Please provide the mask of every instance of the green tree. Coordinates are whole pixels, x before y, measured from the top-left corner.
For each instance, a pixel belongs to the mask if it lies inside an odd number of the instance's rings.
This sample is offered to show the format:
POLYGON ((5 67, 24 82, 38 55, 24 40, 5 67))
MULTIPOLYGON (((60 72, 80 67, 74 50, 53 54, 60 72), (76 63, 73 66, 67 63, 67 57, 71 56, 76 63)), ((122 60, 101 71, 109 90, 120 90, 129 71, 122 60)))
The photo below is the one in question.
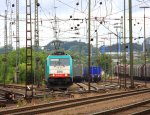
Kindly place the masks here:
POLYGON ((111 67, 112 60, 110 55, 104 54, 102 54, 97 57, 96 58, 95 63, 94 61, 95 65, 101 66, 103 70, 107 73, 109 73, 109 71, 111 67))

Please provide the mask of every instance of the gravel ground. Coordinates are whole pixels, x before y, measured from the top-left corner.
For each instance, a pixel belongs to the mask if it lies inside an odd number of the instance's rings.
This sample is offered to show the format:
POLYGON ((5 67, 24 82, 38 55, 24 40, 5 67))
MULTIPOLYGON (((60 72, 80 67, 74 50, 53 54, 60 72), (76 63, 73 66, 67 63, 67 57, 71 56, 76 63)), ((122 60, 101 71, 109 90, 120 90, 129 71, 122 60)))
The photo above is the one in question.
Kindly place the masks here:
MULTIPOLYGON (((136 101, 143 100, 149 98, 150 98, 150 93, 146 94, 143 95, 143 94, 136 96, 131 96, 130 98, 126 98, 118 100, 109 100, 106 102, 100 102, 96 104, 92 104, 85 106, 86 105, 78 107, 77 107, 73 109, 56 112, 51 113, 47 113, 47 115, 78 115, 76 114, 85 115, 83 114, 87 115, 87 114, 111 108, 115 106, 120 106, 125 104, 132 103, 136 101)), ((119 89, 117 88, 113 90, 102 90, 98 93, 94 93, 78 94, 73 94, 73 97, 54 97, 53 99, 53 97, 42 99, 36 100, 32 100, 32 102, 31 103, 27 103, 25 100, 21 101, 18 101, 17 105, 13 105, 8 107, 2 108, 0 108, 1 110, 4 109, 10 109, 20 107, 26 106, 30 106, 39 104, 44 103, 51 102, 59 100, 67 100, 75 98, 75 99, 79 98, 88 97, 99 95, 101 95, 105 94, 118 92, 125 91, 125 89, 119 89)), ((76 90, 79 88, 75 84, 70 87, 70 90, 76 90)), ((104 84, 106 83, 102 82, 100 83, 94 83, 94 86, 100 87, 104 84)), ((144 86, 144 84, 143 84, 139 87, 136 88, 140 88, 144 86)), ((150 83, 149 84, 148 82, 147 87, 150 87, 150 83)), ((131 89, 126 89, 126 91, 129 90, 131 89)), ((44 113, 43 115, 45 115, 44 113)))
POLYGON ((67 109, 55 112, 40 114, 43 115, 86 115, 91 114, 97 112, 98 112, 109 109, 116 107, 119 107, 124 105, 129 104, 140 101, 147 99, 149 99, 150 97, 150 93, 146 93, 144 94, 136 95, 134 96, 126 97, 118 99, 110 100, 103 102, 99 102, 95 104, 90 104, 82 106, 79 106, 72 109, 67 109))

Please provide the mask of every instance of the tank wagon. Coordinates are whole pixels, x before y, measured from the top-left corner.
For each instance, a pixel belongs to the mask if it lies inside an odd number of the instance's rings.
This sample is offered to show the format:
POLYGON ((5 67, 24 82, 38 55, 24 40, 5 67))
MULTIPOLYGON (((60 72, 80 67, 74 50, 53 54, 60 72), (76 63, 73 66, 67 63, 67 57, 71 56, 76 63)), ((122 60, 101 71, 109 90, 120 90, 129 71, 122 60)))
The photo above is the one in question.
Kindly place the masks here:
MULTIPOLYGON (((100 66, 91 66, 90 69, 90 81, 93 82, 97 82, 101 81, 101 77, 102 69, 100 66)), ((84 75, 84 80, 87 81, 88 81, 88 68, 84 68, 84 73, 83 77, 84 75)))
POLYGON ((48 88, 66 88, 70 86, 71 84, 72 86, 73 80, 73 74, 72 61, 72 57, 69 55, 67 55, 63 53, 56 53, 58 54, 50 55, 48 56, 45 62, 45 76, 46 84, 48 88))
MULTIPOLYGON (((144 79, 149 80, 150 80, 150 64, 146 64, 146 66, 143 64, 136 64, 138 65, 133 65, 133 78, 139 80, 146 80, 144 79), (145 72, 145 66, 146 68, 146 75, 145 72)), ((126 65, 126 66, 122 64, 121 64, 114 66, 113 70, 114 74, 115 75, 121 77, 125 77, 123 76, 130 77, 130 65, 126 65)))

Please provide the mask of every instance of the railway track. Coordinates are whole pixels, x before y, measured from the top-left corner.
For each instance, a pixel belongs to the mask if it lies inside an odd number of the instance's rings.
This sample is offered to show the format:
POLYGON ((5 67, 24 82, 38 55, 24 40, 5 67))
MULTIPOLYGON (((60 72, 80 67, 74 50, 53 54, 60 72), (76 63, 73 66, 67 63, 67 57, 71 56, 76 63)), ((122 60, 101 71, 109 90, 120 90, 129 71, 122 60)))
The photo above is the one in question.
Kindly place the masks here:
POLYGON ((137 112, 133 113, 132 115, 149 115, 150 113, 150 108, 137 112))
POLYGON ((126 92, 127 91, 116 93, 110 94, 97 96, 84 98, 77 99, 73 99, 64 101, 52 102, 53 103, 40 104, 40 105, 24 107, 15 109, 7 110, 0 111, 0 114, 8 114, 15 115, 36 114, 50 112, 57 111, 59 110, 71 108, 83 105, 94 103, 100 102, 112 99, 123 98, 121 97, 126 97, 139 94, 146 93, 150 92, 150 89, 142 89, 138 90, 134 90, 126 92))
POLYGON ((79 90, 82 91, 87 91, 88 90, 88 86, 82 83, 75 83, 78 87, 79 85, 79 90))
POLYGON ((7 101, 0 93, 0 107, 6 107, 6 103, 7 101))
POLYGON ((17 102, 13 99, 15 99, 13 96, 15 95, 11 92, 10 92, 7 90, 0 88, 0 107, 6 107, 6 105, 10 104, 14 104, 17 102))
MULTIPOLYGON (((85 92, 89 90, 89 86, 88 83, 76 83, 76 85, 78 85, 81 89, 81 91, 85 91, 85 92)), ((90 86, 91 91, 98 91, 98 88, 97 87, 92 85, 91 83, 90 86)))
POLYGON ((135 103, 134 103, 120 107, 104 111, 98 112, 91 115, 113 115, 111 114, 120 115, 128 115, 126 114, 140 115, 150 113, 150 99, 142 101, 135 103))
MULTIPOLYGON (((20 89, 24 89, 24 91, 26 87, 24 85, 12 84, 9 84, 5 85, 5 88, 9 88, 20 89)), ((44 89, 42 88, 36 88, 38 87, 34 85, 33 88, 33 89, 41 91, 45 90, 45 87, 44 89)), ((3 86, 3 84, 0 84, 0 86, 3 86)))
MULTIPOLYGON (((141 85, 145 85, 145 81, 139 80, 135 80, 134 78, 134 83, 136 86, 141 85)), ((107 80, 107 82, 118 83, 118 79, 114 79, 110 80, 111 79, 107 80)), ((126 79, 126 84, 129 85, 131 84, 130 81, 131 80, 127 77, 126 79)), ((125 81, 124 77, 121 77, 121 81, 122 83, 125 82, 125 81)), ((150 81, 146 81, 148 85, 150 82, 150 81)), ((120 83, 120 80, 119 81, 120 83)))
POLYGON ((4 88, 0 87, 0 92, 2 92, 4 96, 5 93, 7 93, 11 92, 18 96, 23 96, 25 94, 18 92, 14 91, 14 89, 4 88))

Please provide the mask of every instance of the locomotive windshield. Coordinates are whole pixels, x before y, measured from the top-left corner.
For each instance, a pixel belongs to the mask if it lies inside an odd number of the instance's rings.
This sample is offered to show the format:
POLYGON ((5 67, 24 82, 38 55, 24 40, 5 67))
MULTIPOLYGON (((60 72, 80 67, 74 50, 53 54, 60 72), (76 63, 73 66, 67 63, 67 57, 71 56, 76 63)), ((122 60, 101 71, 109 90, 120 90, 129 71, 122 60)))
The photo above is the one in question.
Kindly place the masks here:
POLYGON ((69 64, 69 59, 50 59, 50 65, 53 66, 68 66, 69 64))

